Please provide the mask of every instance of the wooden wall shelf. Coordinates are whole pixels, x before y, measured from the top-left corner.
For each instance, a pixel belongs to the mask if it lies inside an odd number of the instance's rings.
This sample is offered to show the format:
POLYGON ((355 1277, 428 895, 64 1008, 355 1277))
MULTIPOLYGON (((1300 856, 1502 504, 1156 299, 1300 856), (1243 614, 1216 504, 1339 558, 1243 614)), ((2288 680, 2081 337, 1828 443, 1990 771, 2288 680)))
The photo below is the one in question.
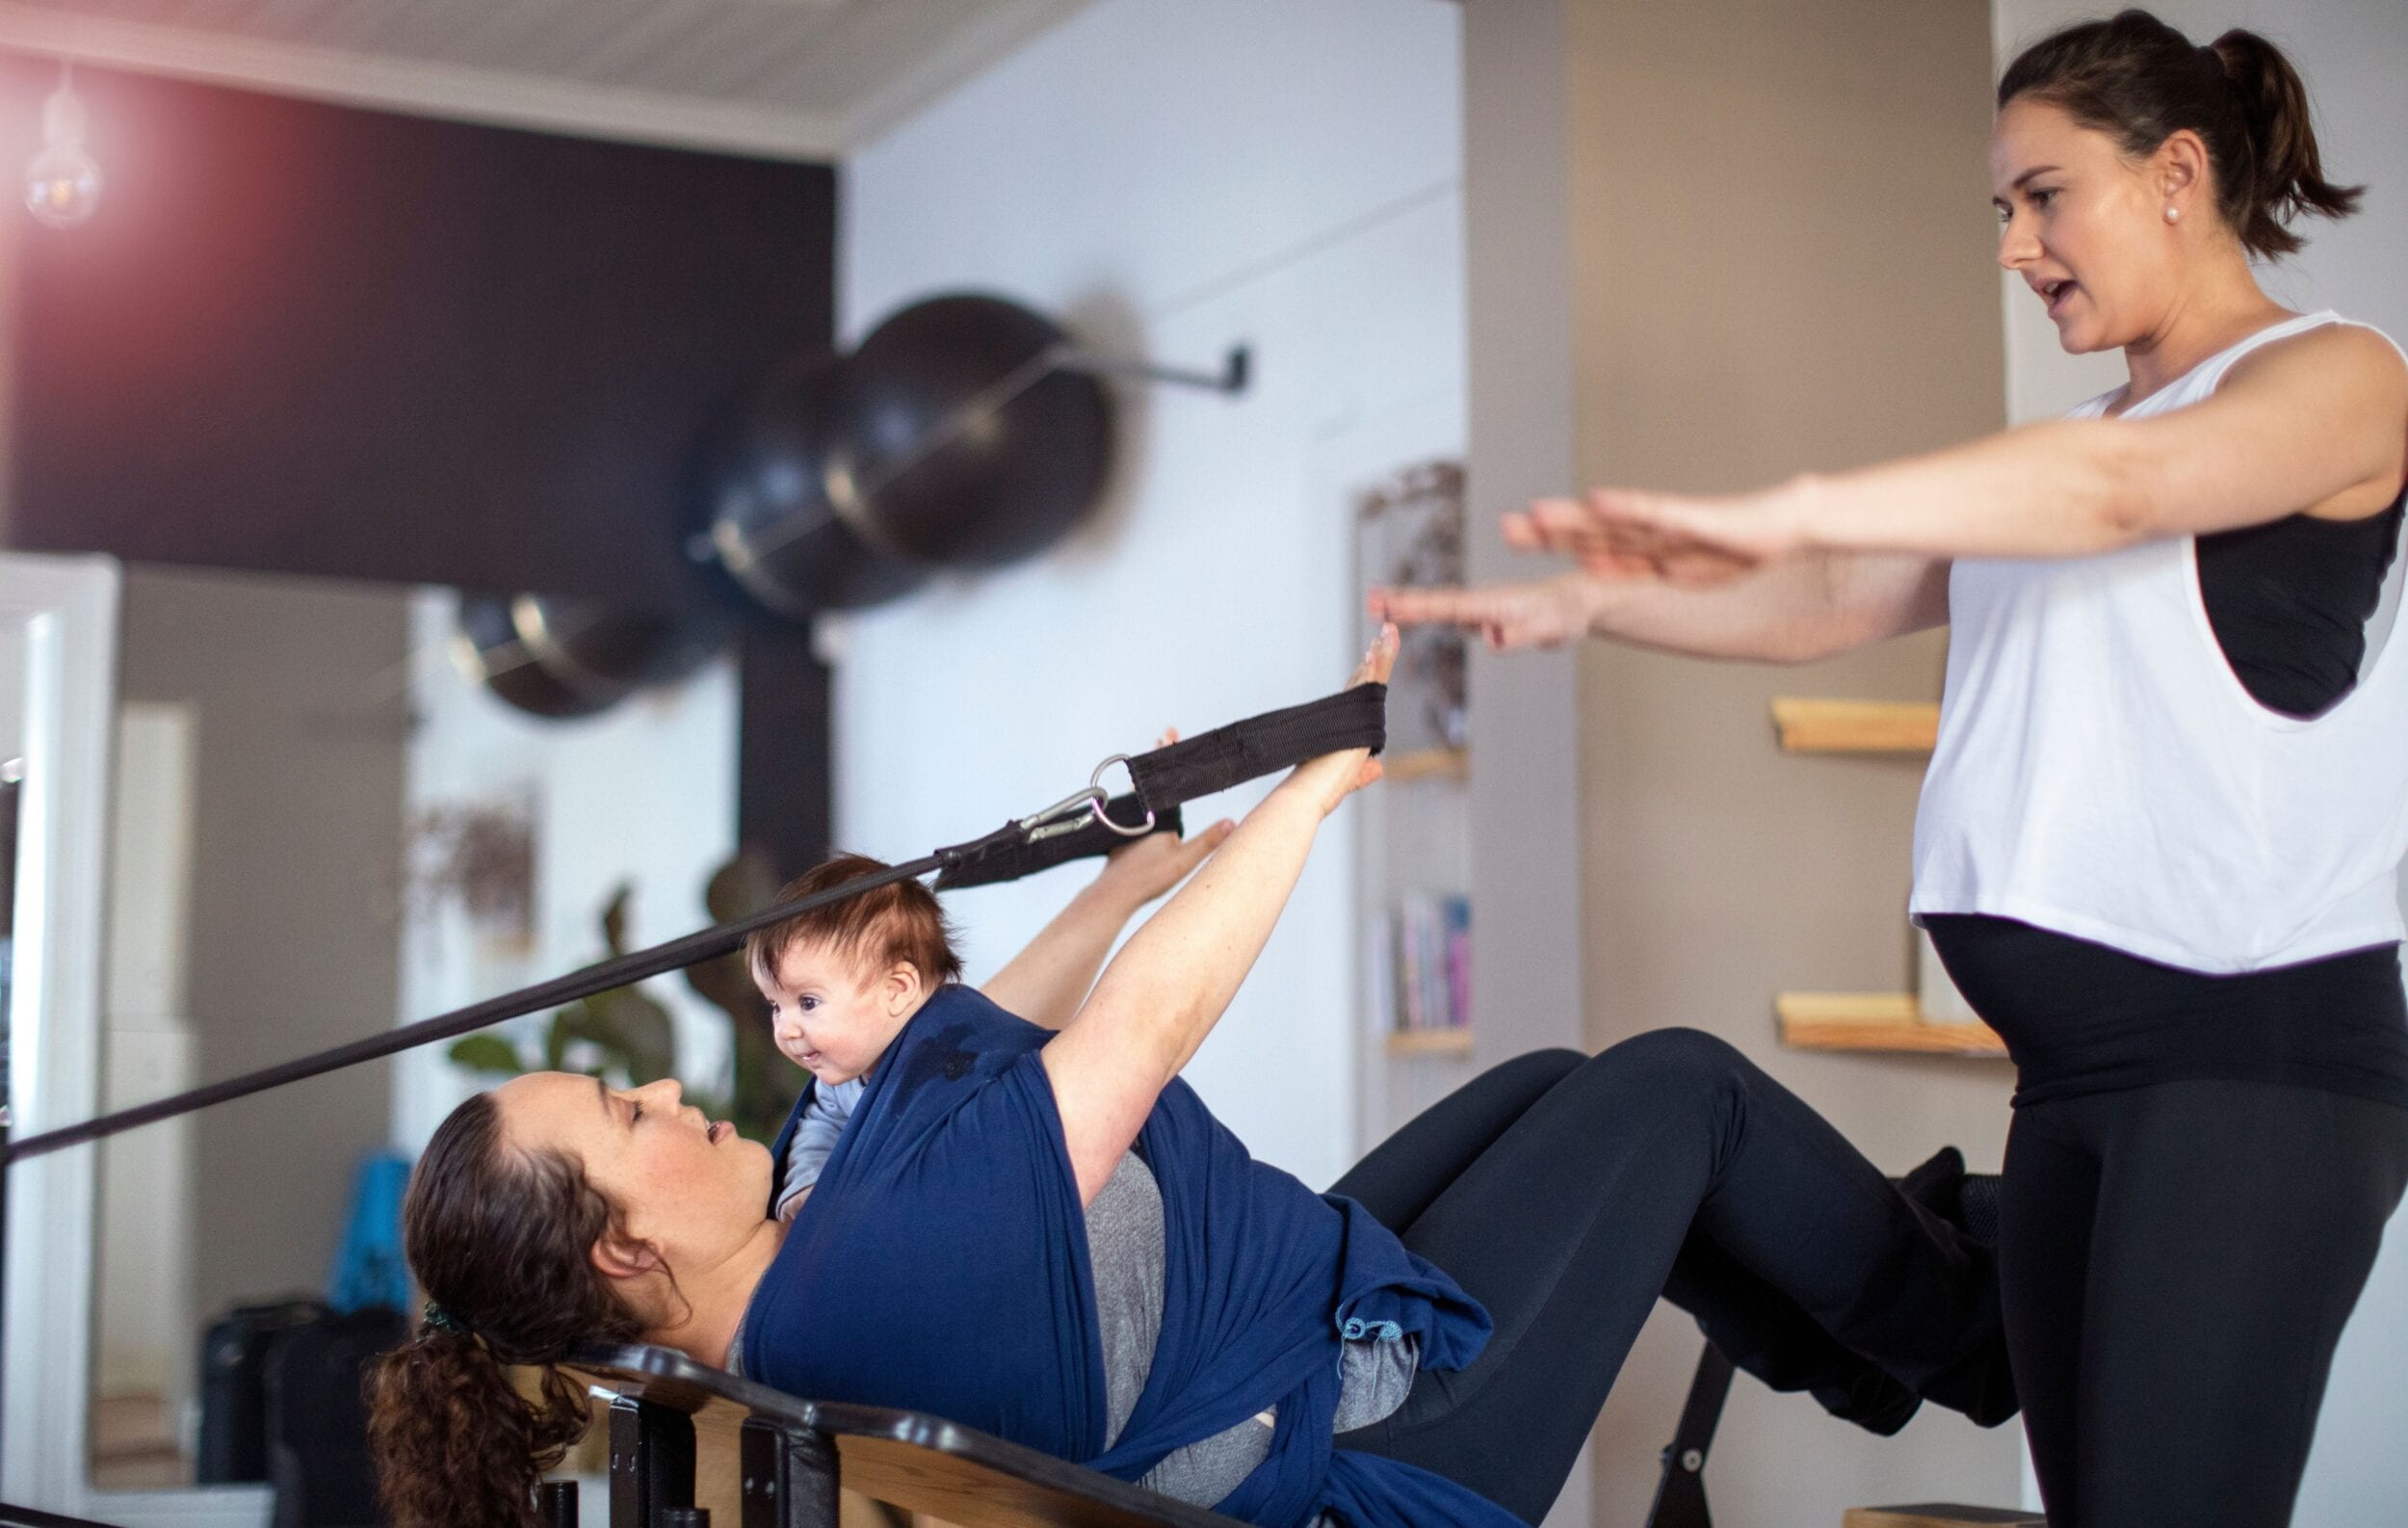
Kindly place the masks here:
POLYGON ((1936 702, 1897 702, 1804 698, 1776 698, 1770 706, 1782 750, 1791 752, 1929 752, 1938 733, 1939 707, 1936 702))
POLYGON ((1438 1055, 1445 1056, 1469 1056, 1473 1049, 1473 1034, 1467 1027, 1390 1033, 1386 1038, 1386 1049, 1391 1056, 1402 1057, 1438 1055))
POLYGON ((2004 1058, 2006 1049, 1996 1033, 1980 1022, 1936 1022, 1924 1020, 1915 996, 1904 993, 1838 993, 1793 992, 1780 994, 1775 1001, 1783 1043, 1798 1048, 2004 1058))
POLYGON ((1391 784, 1432 778, 1466 779, 1469 772, 1469 750, 1438 748, 1406 751, 1383 756, 1383 778, 1391 784))

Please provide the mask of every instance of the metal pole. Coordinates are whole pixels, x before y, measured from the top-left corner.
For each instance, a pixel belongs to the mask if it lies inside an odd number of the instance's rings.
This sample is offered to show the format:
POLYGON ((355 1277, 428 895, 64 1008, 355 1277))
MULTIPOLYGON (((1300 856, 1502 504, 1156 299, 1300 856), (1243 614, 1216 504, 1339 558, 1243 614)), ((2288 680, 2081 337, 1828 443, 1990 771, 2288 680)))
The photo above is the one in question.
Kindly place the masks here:
POLYGON ((1226 355, 1222 369, 1216 373, 1136 360, 1101 356, 1067 347, 1058 353, 1060 368, 1098 376, 1134 379, 1175 385, 1190 386, 1235 395, 1245 391, 1250 382, 1250 348, 1243 345, 1233 347, 1226 355))

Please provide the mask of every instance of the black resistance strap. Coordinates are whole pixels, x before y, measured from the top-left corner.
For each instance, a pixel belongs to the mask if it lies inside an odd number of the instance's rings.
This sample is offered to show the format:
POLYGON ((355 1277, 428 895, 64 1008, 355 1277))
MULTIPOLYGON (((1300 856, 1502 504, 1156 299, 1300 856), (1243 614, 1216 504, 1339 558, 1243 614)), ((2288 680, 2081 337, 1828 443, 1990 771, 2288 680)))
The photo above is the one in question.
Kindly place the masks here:
POLYGON ((1075 830, 1049 835, 1026 818, 974 843, 939 853, 952 856, 934 884, 941 891, 1019 879, 1077 858, 1103 855, 1137 836, 1159 831, 1183 832, 1180 804, 1327 753, 1362 747, 1377 753, 1385 745, 1385 684, 1364 684, 1308 703, 1261 715, 1133 757, 1106 762, 1125 762, 1135 790, 1094 807, 1118 827, 1116 830, 1089 815, 1075 830))
POLYGON ((704 930, 420 1021, 187 1092, 0 1145, 0 1168, 190 1112, 464 1034, 726 955, 753 932, 876 887, 938 871, 938 890, 1014 880, 1078 857, 1101 855, 1148 831, 1175 830, 1179 804, 1330 752, 1384 747, 1385 685, 1367 683, 1307 704, 1262 715, 1126 760, 1136 791, 1111 802, 1097 785, 976 840, 704 930), (1097 819, 1108 813, 1118 830, 1097 819))
POLYGON ((1156 812, 1327 753, 1360 748, 1378 753, 1385 746, 1386 684, 1364 684, 1318 700, 1251 718, 1130 759, 1129 772, 1142 805, 1156 812))

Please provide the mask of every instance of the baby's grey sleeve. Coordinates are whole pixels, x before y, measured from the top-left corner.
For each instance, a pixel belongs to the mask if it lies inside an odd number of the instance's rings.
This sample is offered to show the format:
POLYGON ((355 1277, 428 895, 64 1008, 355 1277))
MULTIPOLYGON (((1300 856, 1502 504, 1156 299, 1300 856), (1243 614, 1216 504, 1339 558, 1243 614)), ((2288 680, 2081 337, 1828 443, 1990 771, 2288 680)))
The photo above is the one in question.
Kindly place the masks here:
POLYGON ((815 1184, 863 1090, 863 1083, 857 1079, 844 1084, 814 1086, 811 1101, 804 1110, 789 1146, 786 1174, 780 1186, 779 1200, 781 1215, 797 1195, 815 1184))

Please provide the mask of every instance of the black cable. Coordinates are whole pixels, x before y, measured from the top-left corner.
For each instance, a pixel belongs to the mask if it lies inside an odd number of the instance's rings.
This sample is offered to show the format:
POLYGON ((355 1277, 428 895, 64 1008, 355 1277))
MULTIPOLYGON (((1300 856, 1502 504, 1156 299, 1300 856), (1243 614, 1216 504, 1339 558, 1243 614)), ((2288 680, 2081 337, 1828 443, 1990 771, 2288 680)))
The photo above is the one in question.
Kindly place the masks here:
MULTIPOLYGON (((1010 823, 982 837, 792 902, 775 903, 752 914, 420 1021, 196 1089, 0 1145, 0 1168, 227 1101, 471 1032, 731 953, 750 934, 829 903, 937 870, 940 887, 1016 878, 1059 861, 1047 839, 1032 842, 1028 821, 1010 823)), ((1312 702, 1257 716, 1128 760, 1139 802, 1165 829, 1173 806, 1327 752, 1361 747, 1377 751, 1384 744, 1385 684, 1364 684, 1312 702)), ((1068 853, 1101 854, 1123 840, 1100 825, 1088 824, 1068 853)))
POLYGON ((133 1128, 469 1032, 513 1017, 555 1007, 724 955, 738 948, 747 935, 827 904, 883 885, 939 870, 975 845, 947 850, 795 901, 772 904, 755 913, 418 1022, 75 1124, 27 1136, 0 1147, 0 1166, 94 1141, 133 1128))

